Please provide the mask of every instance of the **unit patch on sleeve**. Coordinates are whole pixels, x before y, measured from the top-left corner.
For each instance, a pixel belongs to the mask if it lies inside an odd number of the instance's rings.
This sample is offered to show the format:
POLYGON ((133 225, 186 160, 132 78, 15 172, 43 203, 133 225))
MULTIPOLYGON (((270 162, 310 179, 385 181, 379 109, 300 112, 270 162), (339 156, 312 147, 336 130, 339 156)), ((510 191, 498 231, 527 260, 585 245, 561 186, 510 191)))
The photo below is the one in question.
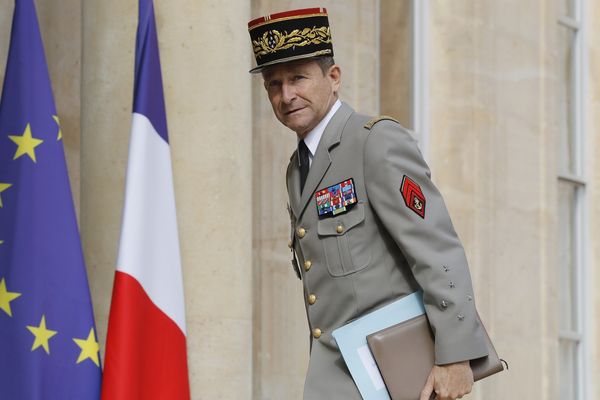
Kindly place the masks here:
POLYGON ((349 207, 357 203, 358 201, 355 190, 353 179, 351 178, 339 183, 317 191, 315 194, 318 216, 322 217, 330 215, 336 215, 347 211, 349 207))
POLYGON ((419 185, 409 177, 404 174, 400 190, 404 199, 406 206, 412 210, 422 218, 425 218, 426 199, 419 185))

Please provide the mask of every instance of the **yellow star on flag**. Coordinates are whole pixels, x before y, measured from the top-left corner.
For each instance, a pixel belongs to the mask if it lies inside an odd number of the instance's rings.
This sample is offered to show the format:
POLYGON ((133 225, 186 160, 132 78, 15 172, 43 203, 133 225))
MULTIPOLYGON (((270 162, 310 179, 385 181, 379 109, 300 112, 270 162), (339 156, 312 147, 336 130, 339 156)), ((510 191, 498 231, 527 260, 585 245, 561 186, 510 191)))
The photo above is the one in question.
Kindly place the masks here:
MULTIPOLYGON (((12 186, 12 184, 4 183, 0 183, 0 194, 4 191, 12 186)), ((0 197, 0 208, 2 208, 3 207, 1 195, 0 197)))
POLYGON ((50 330, 46 328, 45 316, 43 314, 41 320, 39 327, 31 326, 27 326, 27 329, 31 331, 35 338, 31 351, 33 351, 41 346, 47 354, 50 354, 49 345, 49 339, 56 335, 57 331, 50 330))
POLYGON ((22 136, 15 136, 9 135, 9 137, 18 147, 13 159, 14 160, 18 158, 23 155, 27 154, 35 163, 36 161, 35 151, 34 149, 44 141, 40 139, 33 138, 31 132, 30 124, 27 124, 24 132, 22 136))
POLYGON ((73 338, 74 342, 82 349, 76 363, 78 364, 85 360, 89 358, 91 360, 99 367, 99 358, 98 354, 99 350, 99 345, 95 338, 94 330, 95 329, 91 328, 87 339, 81 339, 73 338))
POLYGON ((10 302, 19 297, 22 293, 13 292, 9 292, 6 287, 6 283, 4 277, 0 282, 0 309, 4 310, 12 318, 12 313, 10 305, 10 302))
POLYGON ((62 138, 62 131, 60 126, 59 117, 55 115, 53 116, 52 116, 59 128, 58 134, 57 137, 57 141, 61 140, 62 138))

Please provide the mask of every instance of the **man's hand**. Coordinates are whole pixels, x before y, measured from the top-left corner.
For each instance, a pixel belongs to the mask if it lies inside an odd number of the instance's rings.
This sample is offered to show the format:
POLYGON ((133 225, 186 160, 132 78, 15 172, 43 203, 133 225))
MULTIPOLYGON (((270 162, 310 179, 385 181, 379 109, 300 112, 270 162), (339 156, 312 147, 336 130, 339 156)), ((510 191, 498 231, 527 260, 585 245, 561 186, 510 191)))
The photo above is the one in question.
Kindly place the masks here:
POLYGON ((453 400, 462 398, 466 394, 470 393, 473 385, 473 376, 469 361, 462 362, 438 366, 434 366, 421 393, 420 400, 430 400, 430 396, 434 393, 436 394, 435 400, 453 400))

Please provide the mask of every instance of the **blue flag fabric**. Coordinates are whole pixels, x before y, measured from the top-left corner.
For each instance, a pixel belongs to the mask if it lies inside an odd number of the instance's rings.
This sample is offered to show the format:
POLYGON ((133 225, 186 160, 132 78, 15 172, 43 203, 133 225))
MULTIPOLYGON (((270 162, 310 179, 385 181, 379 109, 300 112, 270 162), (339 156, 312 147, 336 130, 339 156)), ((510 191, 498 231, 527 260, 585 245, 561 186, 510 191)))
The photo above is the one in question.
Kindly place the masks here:
POLYGON ((0 399, 78 399, 98 399, 100 394, 101 370, 92 306, 67 171, 59 122, 55 107, 33 0, 16 0, 12 26, 10 46, 0 106, 0 399))

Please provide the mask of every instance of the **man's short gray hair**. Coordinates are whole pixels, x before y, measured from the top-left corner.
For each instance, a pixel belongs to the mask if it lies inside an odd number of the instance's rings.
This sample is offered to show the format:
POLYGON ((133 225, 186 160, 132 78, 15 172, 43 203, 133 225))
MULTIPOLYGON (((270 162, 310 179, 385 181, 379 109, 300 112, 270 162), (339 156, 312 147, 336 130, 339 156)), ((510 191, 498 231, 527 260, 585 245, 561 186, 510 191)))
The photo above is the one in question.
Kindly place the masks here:
POLYGON ((334 56, 322 56, 324 57, 319 57, 315 58, 315 60, 319 66, 324 76, 327 73, 331 66, 335 65, 335 61, 333 57, 334 56))

